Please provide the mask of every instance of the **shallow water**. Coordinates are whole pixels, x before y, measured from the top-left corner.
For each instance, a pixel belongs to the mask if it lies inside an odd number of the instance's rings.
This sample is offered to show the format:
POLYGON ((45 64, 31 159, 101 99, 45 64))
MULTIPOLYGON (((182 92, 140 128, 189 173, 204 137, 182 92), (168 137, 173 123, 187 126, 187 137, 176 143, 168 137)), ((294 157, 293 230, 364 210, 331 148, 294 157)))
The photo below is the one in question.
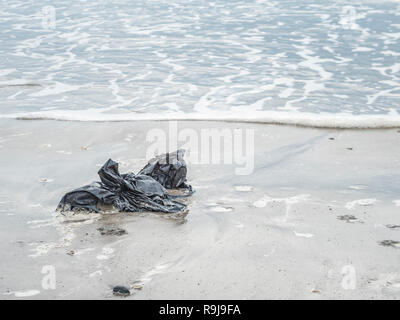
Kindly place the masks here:
POLYGON ((212 1, 120 1, 59 1, 55 2, 9 1, 3 5, 0 20, 0 117, 50 118, 72 120, 121 120, 152 119, 173 117, 181 119, 241 119, 285 123, 339 127, 371 127, 400 126, 399 106, 400 96, 400 22, 400 1, 212 1), (50 20, 54 8, 55 20, 50 20))

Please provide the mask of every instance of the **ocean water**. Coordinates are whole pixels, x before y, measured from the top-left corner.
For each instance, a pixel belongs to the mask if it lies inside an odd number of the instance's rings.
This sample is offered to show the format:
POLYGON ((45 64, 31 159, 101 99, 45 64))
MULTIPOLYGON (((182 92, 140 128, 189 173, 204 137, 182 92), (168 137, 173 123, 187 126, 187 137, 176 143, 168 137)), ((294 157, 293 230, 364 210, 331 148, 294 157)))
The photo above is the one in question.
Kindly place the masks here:
POLYGON ((3 1, 0 16, 0 118, 44 118, 65 120, 98 121, 157 119, 199 119, 280 123, 332 127, 400 127, 400 1, 368 0, 355 1, 293 0, 288 1, 246 0, 224 0, 208 1, 196 0, 38 1, 3 1))

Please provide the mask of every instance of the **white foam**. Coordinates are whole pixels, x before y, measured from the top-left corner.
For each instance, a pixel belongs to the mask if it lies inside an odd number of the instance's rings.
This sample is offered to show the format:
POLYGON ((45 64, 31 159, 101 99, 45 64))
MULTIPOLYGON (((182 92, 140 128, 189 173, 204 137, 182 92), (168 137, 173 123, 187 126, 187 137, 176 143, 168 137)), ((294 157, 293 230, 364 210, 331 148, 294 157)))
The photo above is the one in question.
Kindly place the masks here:
POLYGON ((390 50, 387 50, 380 52, 384 55, 396 56, 400 56, 400 53, 399 52, 395 52, 390 50))
POLYGON ((211 207, 213 208, 209 209, 215 212, 229 212, 233 211, 233 208, 229 207, 221 206, 214 206, 216 207, 211 207))
POLYGON ((346 209, 351 210, 355 208, 357 206, 370 206, 374 204, 379 200, 375 199, 358 199, 360 200, 356 200, 349 202, 347 202, 345 206, 346 209))
POLYGON ((21 79, 11 79, 13 80, 0 81, 0 86, 17 86, 21 85, 21 86, 25 85, 30 84, 29 80, 21 79))
POLYGON ((99 260, 105 260, 110 259, 114 251, 115 250, 109 247, 104 247, 102 250, 102 254, 96 256, 98 257, 95 257, 99 260))
POLYGON ((85 253, 90 252, 95 250, 95 248, 86 248, 84 249, 80 249, 75 251, 74 256, 85 254, 85 253))
POLYGON ((0 77, 10 74, 16 71, 16 69, 2 69, 4 70, 0 70, 0 77))
POLYGON ((275 219, 276 222, 281 223, 287 224, 289 219, 289 215, 291 210, 292 205, 297 203, 309 201, 311 195, 307 194, 301 194, 295 196, 284 198, 273 198, 269 196, 265 196, 257 201, 253 203, 253 206, 260 208, 261 208, 265 207, 267 203, 274 202, 281 202, 285 203, 286 209, 284 215, 275 219))
POLYGON ((279 94, 280 99, 281 98, 287 98, 292 95, 295 91, 295 89, 293 88, 288 88, 284 90, 279 94))
POLYGON ((96 276, 100 276, 102 275, 102 271, 101 270, 97 270, 97 271, 90 273, 89 276, 91 278, 96 276))
POLYGON ((59 150, 55 152, 57 152, 57 153, 66 155, 70 155, 73 153, 68 151, 63 150, 59 150))
POLYGON ((253 206, 260 208, 261 208, 265 207, 267 203, 276 202, 283 202, 289 205, 296 203, 307 201, 309 200, 310 195, 306 194, 302 194, 296 196, 284 198, 273 198, 269 196, 265 196, 262 198, 258 200, 253 203, 253 206))
MULTIPOLYGON (((400 114, 394 110, 387 114, 365 115, 355 115, 347 113, 312 113, 292 111, 273 111, 255 110, 251 112, 229 111, 225 112, 221 111, 216 111, 192 113, 179 112, 161 113, 148 113, 144 114, 132 113, 121 113, 115 114, 107 113, 103 113, 101 109, 92 108, 84 110, 55 110, 26 113, 0 114, 0 118, 25 119, 40 119, 91 122, 116 121, 157 121, 178 120, 209 121, 246 122, 272 124, 280 124, 328 128, 358 128, 362 129, 373 128, 400 128, 400 114)), ((200 109, 208 109, 208 103, 202 101, 200 109)))
POLYGON ((363 185, 353 185, 348 187, 350 188, 348 189, 359 190, 363 190, 367 188, 367 186, 363 185))
POLYGON ((105 255, 97 255, 96 259, 97 258, 99 260, 105 260, 109 259, 109 256, 105 255))
POLYGON ((15 297, 28 297, 36 295, 40 293, 40 291, 38 290, 27 290, 25 291, 20 291, 14 292, 15 297))
POLYGON ((354 49, 353 48, 352 52, 367 52, 374 51, 375 49, 367 47, 358 47, 354 49))
POLYGON ((294 230, 294 234, 299 237, 301 237, 310 238, 314 236, 313 234, 309 233, 299 233, 295 231, 294 230))
POLYGON ((395 205, 400 207, 400 199, 398 200, 394 200, 393 202, 395 205))
POLYGON ((250 192, 254 189, 253 188, 252 186, 244 185, 242 186, 235 186, 235 190, 241 192, 250 192))

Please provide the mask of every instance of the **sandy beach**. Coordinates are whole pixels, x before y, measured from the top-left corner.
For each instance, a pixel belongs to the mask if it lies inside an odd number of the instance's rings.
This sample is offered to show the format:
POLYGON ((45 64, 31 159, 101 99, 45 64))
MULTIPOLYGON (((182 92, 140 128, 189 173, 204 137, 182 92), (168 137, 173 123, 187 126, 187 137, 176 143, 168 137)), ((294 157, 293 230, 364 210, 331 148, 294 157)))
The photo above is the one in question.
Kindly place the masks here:
POLYGON ((98 179, 97 172, 102 164, 110 158, 120 163, 120 172, 139 171, 146 162, 146 133, 153 127, 168 131, 168 121, 108 122, 31 121, 0 119, 0 247, 2 258, 0 264, 0 293, 3 299, 122 299, 111 294, 114 285, 123 285, 131 288, 132 295, 124 299, 400 299, 400 293, 400 146, 400 129, 365 130, 323 129, 261 124, 194 121, 179 121, 179 129, 191 128, 198 131, 204 128, 254 130, 254 171, 248 175, 235 175, 236 164, 188 164, 188 181, 197 192, 186 200, 189 210, 187 216, 151 213, 126 213, 62 215, 54 210, 64 193, 98 179), (48 288, 42 283, 49 265, 55 273, 56 288, 48 288))

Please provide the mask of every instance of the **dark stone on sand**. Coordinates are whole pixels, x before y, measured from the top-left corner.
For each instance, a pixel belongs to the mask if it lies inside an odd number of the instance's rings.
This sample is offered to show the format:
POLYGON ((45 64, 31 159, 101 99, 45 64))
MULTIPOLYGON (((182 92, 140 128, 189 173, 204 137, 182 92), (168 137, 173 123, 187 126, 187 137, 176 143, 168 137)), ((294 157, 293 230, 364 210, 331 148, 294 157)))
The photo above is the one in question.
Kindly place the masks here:
POLYGON ((353 148, 351 147, 349 147, 345 149, 349 150, 353 150, 353 148))
POLYGON ((123 296, 129 296, 130 294, 130 290, 127 288, 123 286, 115 286, 113 289, 113 293, 114 295, 123 296))
POLYGON ((113 235, 120 236, 126 234, 127 234, 126 230, 116 227, 101 227, 97 229, 100 233, 102 235, 113 235))
POLYGON ((387 224, 386 227, 392 229, 400 228, 400 225, 387 224))
POLYGON ((400 243, 399 241, 391 240, 381 240, 383 241, 379 241, 378 243, 383 246, 398 248, 398 246, 400 243))
POLYGON ((354 222, 358 220, 354 215, 341 215, 336 218, 339 220, 340 220, 348 222, 354 222))
POLYGON ((335 138, 331 137, 330 136, 329 140, 335 140, 335 138))

